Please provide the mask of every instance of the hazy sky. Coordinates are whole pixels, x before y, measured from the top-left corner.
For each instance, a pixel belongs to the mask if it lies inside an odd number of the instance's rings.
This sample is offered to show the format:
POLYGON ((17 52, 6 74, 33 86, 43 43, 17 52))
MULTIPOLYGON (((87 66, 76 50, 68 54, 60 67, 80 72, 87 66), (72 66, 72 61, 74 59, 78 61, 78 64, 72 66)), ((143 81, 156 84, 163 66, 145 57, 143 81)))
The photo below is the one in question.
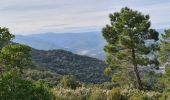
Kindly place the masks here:
POLYGON ((21 35, 30 34, 50 32, 70 32, 93 31, 100 31, 103 26, 105 26, 105 24, 109 23, 108 14, 113 12, 118 11, 123 7, 127 6, 133 9, 138 10, 144 13, 145 14, 150 14, 152 23, 152 27, 159 29, 166 28, 170 26, 170 0, 1 0, 0 3, 1 3, 0 8, 0 25, 3 26, 10 28, 10 31, 14 34, 23 34, 21 35))

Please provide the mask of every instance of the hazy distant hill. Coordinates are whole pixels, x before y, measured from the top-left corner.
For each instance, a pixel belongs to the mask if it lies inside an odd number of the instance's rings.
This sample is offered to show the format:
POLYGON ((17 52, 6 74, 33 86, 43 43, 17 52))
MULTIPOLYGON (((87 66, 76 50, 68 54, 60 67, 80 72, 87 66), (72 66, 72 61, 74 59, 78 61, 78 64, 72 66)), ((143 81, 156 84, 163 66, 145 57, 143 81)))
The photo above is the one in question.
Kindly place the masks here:
POLYGON ((50 70, 60 75, 66 75, 70 74, 76 76, 77 79, 82 82, 95 83, 99 83, 104 82, 109 80, 110 78, 104 75, 104 70, 106 66, 105 62, 97 59, 95 58, 88 57, 86 56, 82 56, 72 53, 68 51, 62 50, 48 50, 50 51, 39 50, 33 49, 32 54, 33 61, 40 67, 42 67, 48 70, 50 70))
MULTIPOLYGON (((104 60, 105 56, 105 54, 103 50, 105 43, 106 43, 103 37, 101 32, 84 32, 80 33, 49 33, 39 34, 29 35, 25 36, 17 35, 14 41, 15 42, 29 45, 30 46, 37 49, 44 50, 62 49, 70 51, 77 54, 91 56, 89 57, 93 57, 104 60)), ((158 29, 158 32, 163 33, 164 30, 162 29, 158 29)))
POLYGON ((86 32, 82 33, 50 33, 38 34, 23 36, 19 35, 18 34, 14 40, 14 42, 25 44, 26 44, 34 48, 42 50, 62 49, 66 50, 71 51, 74 53, 82 55, 87 55, 91 57, 99 58, 100 59, 104 59, 104 53, 103 48, 105 44, 105 41, 102 36, 101 32, 86 32))

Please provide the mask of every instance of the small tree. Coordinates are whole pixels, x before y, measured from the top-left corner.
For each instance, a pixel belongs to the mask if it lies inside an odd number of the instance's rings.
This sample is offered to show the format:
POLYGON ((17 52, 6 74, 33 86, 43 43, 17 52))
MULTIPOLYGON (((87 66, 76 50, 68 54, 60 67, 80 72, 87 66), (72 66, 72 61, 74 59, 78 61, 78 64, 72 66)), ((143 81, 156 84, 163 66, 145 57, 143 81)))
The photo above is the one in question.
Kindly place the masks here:
POLYGON ((15 36, 10 33, 8 29, 9 28, 1 27, 0 28, 0 49, 2 49, 2 48, 5 44, 9 43, 11 39, 15 37, 15 36))
MULTIPOLYGON (((15 37, 15 36, 10 33, 8 29, 9 28, 1 27, 0 28, 0 50, 7 44, 9 43, 11 39, 15 37)), ((3 70, 2 65, 0 67, 0 72, 3 70)))
POLYGON ((147 55, 148 54, 156 50, 157 48, 156 44, 154 44, 146 46, 146 41, 149 40, 153 40, 155 43, 158 39, 158 34, 155 30, 150 28, 151 23, 150 23, 149 19, 149 15, 144 15, 141 13, 137 11, 133 11, 133 10, 126 7, 122 8, 120 12, 115 12, 114 14, 110 14, 110 21, 111 21, 110 25, 105 25, 107 26, 103 28, 103 35, 107 42, 107 44, 104 49, 107 54, 107 59, 108 67, 106 70, 107 74, 112 72, 116 73, 120 71, 121 71, 122 73, 127 72, 131 69, 132 66, 137 85, 136 87, 139 89, 143 89, 141 79, 138 68, 140 66, 144 66, 152 64, 158 65, 158 62, 156 58, 154 59, 149 59, 147 55))
POLYGON ((61 85, 62 84, 64 88, 68 88, 75 89, 78 87, 79 87, 79 83, 77 82, 75 77, 71 75, 67 75, 63 76, 63 77, 61 81, 61 85))
POLYGON ((23 66, 24 67, 28 66, 31 62, 31 53, 30 55, 31 48, 27 46, 19 44, 11 44, 9 45, 8 45, 2 48, 1 52, 0 53, 0 59, 1 63, 5 65, 7 68, 12 69, 10 68, 15 68, 17 67, 20 71, 22 73, 23 66))

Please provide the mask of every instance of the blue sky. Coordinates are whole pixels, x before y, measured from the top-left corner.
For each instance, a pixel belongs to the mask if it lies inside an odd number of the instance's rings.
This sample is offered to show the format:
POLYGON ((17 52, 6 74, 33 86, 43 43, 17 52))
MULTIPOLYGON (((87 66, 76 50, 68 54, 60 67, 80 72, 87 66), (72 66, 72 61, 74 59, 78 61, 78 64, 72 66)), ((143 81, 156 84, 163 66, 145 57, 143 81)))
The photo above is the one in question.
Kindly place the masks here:
POLYGON ((0 13, 0 25, 3 26, 8 27, 13 34, 20 34, 24 35, 31 34, 51 32, 71 32, 94 31, 100 31, 102 27, 104 27, 109 21, 108 14, 113 12, 118 11, 123 7, 127 6, 133 9, 138 10, 144 13, 145 14, 149 14, 151 17, 152 27, 157 29, 161 29, 168 28, 170 25, 170 0, 1 0, 0 13))

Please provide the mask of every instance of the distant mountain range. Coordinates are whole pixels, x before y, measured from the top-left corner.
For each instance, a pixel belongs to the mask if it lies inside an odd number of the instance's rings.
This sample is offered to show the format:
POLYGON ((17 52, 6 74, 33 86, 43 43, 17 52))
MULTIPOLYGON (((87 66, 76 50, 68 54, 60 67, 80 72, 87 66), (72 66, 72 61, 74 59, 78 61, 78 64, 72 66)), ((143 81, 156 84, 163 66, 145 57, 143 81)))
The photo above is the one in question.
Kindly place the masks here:
POLYGON ((100 32, 85 32, 81 33, 52 33, 36 34, 23 36, 21 35, 16 35, 16 38, 12 41, 15 42, 28 45, 36 49, 43 50, 64 49, 62 50, 65 50, 70 51, 77 54, 81 55, 85 55, 96 58, 104 60, 103 59, 105 58, 105 54, 103 50, 105 43, 106 43, 102 36, 102 33, 100 32))
MULTIPOLYGON (((36 49, 43 50, 64 49, 62 50, 65 50, 70 51, 77 54, 82 55, 84 55, 96 58, 103 60, 105 59, 105 54, 103 50, 104 46, 106 43, 103 37, 101 32, 97 31, 99 32, 90 32, 72 33, 52 33, 36 34, 23 36, 21 35, 16 35, 16 38, 12 41, 19 43, 28 45, 36 49)), ((165 30, 161 29, 156 30, 160 33, 164 33, 162 32, 165 30)))

